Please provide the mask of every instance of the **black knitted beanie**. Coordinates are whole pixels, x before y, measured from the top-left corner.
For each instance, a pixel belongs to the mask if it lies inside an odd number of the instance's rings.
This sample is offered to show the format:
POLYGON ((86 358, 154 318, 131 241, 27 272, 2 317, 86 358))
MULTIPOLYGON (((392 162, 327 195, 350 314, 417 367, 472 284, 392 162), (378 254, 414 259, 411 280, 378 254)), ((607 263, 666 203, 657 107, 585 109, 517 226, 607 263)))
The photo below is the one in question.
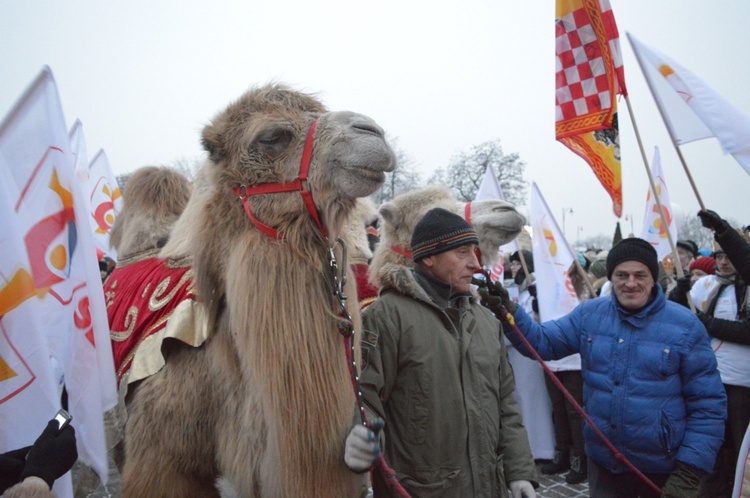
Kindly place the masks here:
POLYGON ((479 243, 477 235, 473 228, 462 217, 442 208, 434 208, 427 212, 417 224, 414 230, 411 241, 412 258, 416 262, 426 257, 438 254, 466 245, 479 243))
POLYGON ((611 280, 614 269, 620 264, 627 261, 635 261, 640 262, 647 266, 651 273, 654 281, 657 281, 659 272, 657 254, 651 243, 639 238, 626 238, 617 243, 609 252, 607 256, 607 278, 611 280))

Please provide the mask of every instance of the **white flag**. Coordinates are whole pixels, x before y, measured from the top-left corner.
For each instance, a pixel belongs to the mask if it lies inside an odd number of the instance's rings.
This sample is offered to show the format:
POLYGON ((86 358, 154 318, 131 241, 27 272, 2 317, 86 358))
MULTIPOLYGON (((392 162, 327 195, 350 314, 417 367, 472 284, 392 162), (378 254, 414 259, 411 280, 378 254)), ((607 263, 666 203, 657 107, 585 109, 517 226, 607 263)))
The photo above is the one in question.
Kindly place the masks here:
POLYGON ((83 136, 82 126, 77 119, 71 132, 71 142, 76 160, 75 168, 77 177, 80 182, 88 204, 87 210, 89 214, 88 218, 92 230, 94 242, 98 250, 103 254, 117 262, 116 250, 109 245, 110 232, 115 219, 122 208, 122 196, 105 152, 101 149, 89 163, 87 158, 83 136))
POLYGON ((646 209, 640 238, 649 242, 655 249, 660 260, 672 253, 667 234, 667 228, 673 241, 677 241, 677 229, 672 208, 670 203, 668 191, 661 164, 659 149, 655 147, 654 157, 651 164, 651 172, 667 224, 666 230, 660 216, 658 206, 650 188, 647 193, 646 209))
MULTIPOLYGON (((33 290, 33 297, 27 291, 22 297, 36 305, 34 316, 23 316, 21 328, 5 331, 10 338, 29 333, 29 327, 38 327, 35 333, 44 339, 54 382, 58 386, 64 385, 68 394, 68 407, 74 418, 80 460, 93 468, 105 484, 108 472, 103 421, 103 413, 116 403, 115 380, 104 299, 95 250, 80 186, 74 177, 71 147, 55 83, 49 68, 44 69, 0 126, 0 175, 12 207, 12 212, 3 214, 3 220, 11 220, 17 227, 22 245, 3 250, 2 259, 29 273, 26 284, 33 290)), ((55 412, 37 414, 35 406, 22 403, 25 396, 12 398, 18 402, 0 404, 3 420, 38 417, 48 421, 55 412)), ((49 403, 59 407, 59 393, 52 393, 49 403)), ((16 306, 12 313, 29 312, 25 306, 16 306)), ((10 424, 2 424, 1 431, 5 434, 12 430, 10 424)), ((1 355, 11 354, 3 349, 1 355)), ((34 385, 33 379, 25 389, 34 385)), ((45 424, 35 431, 40 433, 45 424)))
MULTIPOLYGON (((505 201, 505 197, 499 184, 493 167, 490 163, 486 168, 484 176, 475 196, 475 200, 496 199, 505 201)), ((496 281, 502 282, 504 278, 505 266, 504 262, 505 258, 504 255, 509 255, 519 251, 519 245, 515 239, 499 247, 499 252, 498 263, 490 269, 492 277, 496 281)))
POLYGON ((666 56, 644 45, 628 33, 628 38, 651 89, 655 100, 664 117, 666 125, 672 138, 678 145, 705 138, 716 137, 725 153, 730 153, 750 175, 750 119, 689 71, 666 56), (685 111, 692 110, 692 114, 685 111))
POLYGON ((556 319, 565 315, 572 311, 579 302, 568 273, 569 268, 573 265, 576 257, 563 235, 536 184, 532 181, 531 203, 531 223, 534 235, 532 242, 535 275, 537 286, 537 298, 539 306, 539 314, 542 321, 556 319))

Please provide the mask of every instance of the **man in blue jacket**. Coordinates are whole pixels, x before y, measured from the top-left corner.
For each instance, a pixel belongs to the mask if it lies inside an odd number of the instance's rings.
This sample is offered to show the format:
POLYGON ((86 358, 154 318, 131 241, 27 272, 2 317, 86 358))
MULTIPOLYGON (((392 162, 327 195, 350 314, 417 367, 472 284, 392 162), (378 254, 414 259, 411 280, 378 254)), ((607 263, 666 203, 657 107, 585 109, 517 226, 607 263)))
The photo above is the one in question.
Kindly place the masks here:
MULTIPOLYGON (((513 317, 518 329, 544 360, 553 360, 577 353, 581 353, 585 410, 596 426, 627 460, 663 491, 661 495, 622 463, 587 424, 584 428, 585 446, 588 462, 590 496, 598 498, 684 498, 696 496, 700 479, 711 471, 723 437, 726 414, 726 396, 705 328, 690 310, 666 300, 660 285, 654 285, 658 275, 657 253, 647 241, 630 237, 615 245, 607 256, 607 273, 613 288, 613 295, 584 302, 563 318, 539 324, 508 299, 507 291, 497 284, 480 289, 484 304, 500 316, 504 307, 513 317)), ((521 353, 531 355, 517 332, 506 323, 506 335, 521 353)))

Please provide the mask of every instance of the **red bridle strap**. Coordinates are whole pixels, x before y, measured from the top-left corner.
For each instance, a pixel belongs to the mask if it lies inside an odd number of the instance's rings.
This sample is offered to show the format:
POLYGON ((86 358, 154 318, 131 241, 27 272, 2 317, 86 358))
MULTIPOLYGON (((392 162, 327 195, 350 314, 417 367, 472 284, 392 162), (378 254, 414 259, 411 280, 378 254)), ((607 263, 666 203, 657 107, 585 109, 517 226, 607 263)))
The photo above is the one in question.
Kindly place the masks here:
POLYGON ((281 239, 279 231, 263 223, 253 215, 249 203, 249 197, 256 195, 281 193, 299 191, 308 211, 323 235, 327 237, 328 233, 321 221, 309 190, 306 184, 313 151, 315 131, 318 123, 317 118, 311 125, 308 131, 301 161, 298 178, 290 182, 269 183, 252 186, 242 186, 234 188, 232 192, 240 198, 247 216, 256 227, 263 233, 272 238, 281 239))
POLYGON ((396 246, 391 246, 391 250, 400 255, 407 258, 411 259, 412 257, 412 252, 408 250, 400 248, 396 246))
POLYGON ((465 205, 464 212, 464 217, 467 223, 468 223, 473 226, 473 224, 471 220, 471 202, 467 202, 465 205))

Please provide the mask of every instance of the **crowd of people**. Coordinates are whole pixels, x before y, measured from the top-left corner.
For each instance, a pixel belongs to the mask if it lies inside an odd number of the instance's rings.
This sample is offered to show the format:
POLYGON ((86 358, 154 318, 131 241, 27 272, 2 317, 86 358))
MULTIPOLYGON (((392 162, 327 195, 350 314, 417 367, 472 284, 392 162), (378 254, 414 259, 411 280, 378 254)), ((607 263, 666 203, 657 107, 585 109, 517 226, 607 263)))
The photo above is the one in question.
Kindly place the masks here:
MULTIPOLYGON (((573 311, 559 319, 541 322, 539 308, 533 253, 523 248, 509 255, 506 277, 501 283, 478 277, 482 270, 476 251, 480 241, 470 223, 446 209, 429 210, 415 226, 410 245, 415 268, 402 268, 363 313, 361 389, 371 427, 355 424, 346 440, 344 462, 353 472, 366 472, 378 464, 381 451, 403 489, 414 497, 507 496, 514 498, 535 498, 541 474, 562 474, 569 484, 587 482, 591 498, 729 498, 742 480, 735 483, 738 468, 743 466, 742 446, 750 425, 750 226, 738 231, 711 210, 698 212, 703 225, 714 232, 715 245, 709 253, 690 240, 677 240, 676 248, 683 274, 669 274, 650 243, 633 236, 618 242, 609 251, 581 254, 568 271, 579 302, 573 311)), ((69 470, 77 458, 73 426, 60 430, 53 419, 33 445, 0 455, 0 491, 9 496, 49 496, 53 482, 69 470)), ((391 482, 372 472, 374 497, 401 496, 391 482)), ((105 280, 113 264, 104 257, 99 263, 105 280)), ((744 482, 744 493, 750 493, 750 482, 744 482)))
MULTIPOLYGON (((591 498, 681 497, 731 497, 742 445, 750 423, 750 300, 746 282, 750 282, 750 227, 737 231, 712 210, 698 213, 704 226, 714 231, 715 247, 709 253, 690 240, 679 240, 676 245, 683 274, 669 273, 649 242, 631 236, 593 258, 578 254, 590 286, 575 285, 580 304, 565 317, 540 323, 534 278, 532 253, 522 250, 510 256, 510 273, 505 283, 471 278, 480 269, 476 254, 477 238, 470 225, 445 210, 429 211, 415 228, 411 244, 416 268, 404 271, 363 314, 363 351, 366 357, 360 379, 368 414, 384 421, 384 429, 377 434, 358 425, 347 440, 346 462, 355 472, 369 469, 382 451, 401 483, 414 496, 503 496, 505 486, 513 498, 536 496, 537 481, 529 436, 532 425, 523 423, 534 414, 524 411, 524 393, 518 393, 519 376, 508 350, 532 357, 536 351, 584 412, 578 412, 551 381, 547 384, 554 428, 554 457, 541 467, 542 473, 564 473, 571 484, 587 481, 591 498)), ((375 496, 396 496, 383 482, 374 481, 375 496)))

